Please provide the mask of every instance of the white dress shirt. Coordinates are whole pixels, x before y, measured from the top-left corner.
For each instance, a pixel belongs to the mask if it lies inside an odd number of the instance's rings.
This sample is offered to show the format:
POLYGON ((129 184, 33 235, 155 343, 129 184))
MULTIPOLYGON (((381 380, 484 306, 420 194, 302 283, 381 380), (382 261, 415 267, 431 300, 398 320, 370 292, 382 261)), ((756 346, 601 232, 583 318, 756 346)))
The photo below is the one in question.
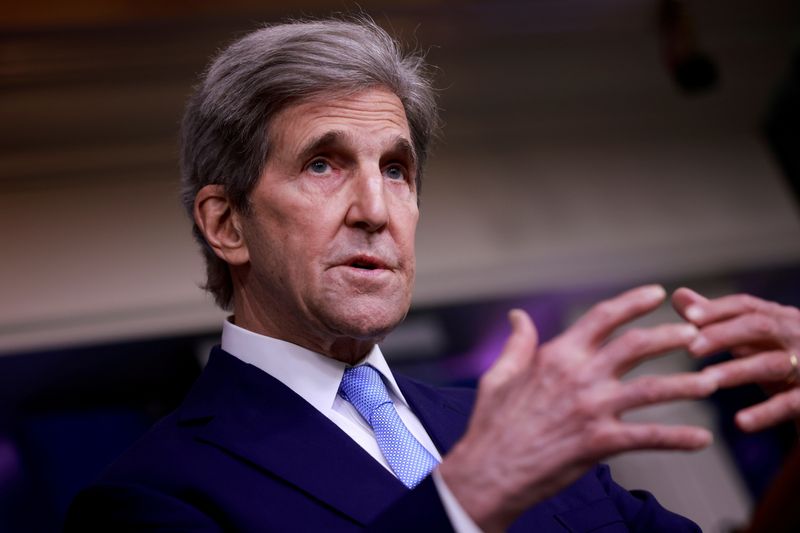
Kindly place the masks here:
MULTIPOLYGON (((266 372, 294 391, 341 429, 390 472, 395 475, 380 450, 371 427, 351 404, 338 395, 339 386, 347 364, 288 342, 255 333, 235 325, 227 319, 223 325, 221 348, 241 360, 266 372)), ((440 462, 441 456, 424 427, 411 410, 401 392, 377 344, 362 362, 372 366, 382 375, 392 401, 402 421, 418 441, 440 462)), ((479 530, 454 497, 437 471, 433 470, 433 479, 452 525, 460 533, 478 532, 479 530)))

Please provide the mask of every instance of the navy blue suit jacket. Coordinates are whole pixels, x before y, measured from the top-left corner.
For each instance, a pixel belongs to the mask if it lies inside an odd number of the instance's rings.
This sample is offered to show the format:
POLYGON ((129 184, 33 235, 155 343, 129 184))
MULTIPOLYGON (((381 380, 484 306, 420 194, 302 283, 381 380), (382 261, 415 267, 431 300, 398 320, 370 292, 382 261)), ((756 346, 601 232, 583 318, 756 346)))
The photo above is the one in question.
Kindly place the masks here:
MULTIPOLYGON (((158 423, 93 485, 78 495, 68 514, 66 531, 357 531, 447 531, 452 530, 431 477, 410 491, 334 424, 278 380, 217 348, 212 353, 209 363, 180 408, 158 423)), ((606 467, 597 467, 559 494, 531 508, 510 530, 538 532, 699 531, 696 525, 662 508, 648 493, 627 492, 612 481, 606 467)), ((399 387, 443 456, 465 431, 475 393, 465 389, 437 389, 397 375, 399 387)))

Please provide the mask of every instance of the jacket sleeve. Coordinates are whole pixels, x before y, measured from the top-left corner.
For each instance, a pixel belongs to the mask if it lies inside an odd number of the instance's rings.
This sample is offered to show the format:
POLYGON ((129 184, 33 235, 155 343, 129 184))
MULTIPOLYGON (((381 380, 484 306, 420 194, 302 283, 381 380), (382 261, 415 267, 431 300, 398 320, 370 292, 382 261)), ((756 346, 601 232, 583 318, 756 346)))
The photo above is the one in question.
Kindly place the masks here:
POLYGON ((216 533, 224 529, 210 517, 186 501, 174 497, 142 486, 105 484, 93 486, 81 492, 73 502, 68 511, 64 529, 65 533, 93 531, 136 532, 138 531, 169 532, 181 532, 216 533))
POLYGON ((600 465, 596 470, 598 479, 603 485, 625 521, 629 529, 634 532, 651 533, 701 533, 700 527, 689 519, 674 513, 663 507, 650 492, 639 490, 629 491, 619 485, 612 479, 608 466, 600 465))

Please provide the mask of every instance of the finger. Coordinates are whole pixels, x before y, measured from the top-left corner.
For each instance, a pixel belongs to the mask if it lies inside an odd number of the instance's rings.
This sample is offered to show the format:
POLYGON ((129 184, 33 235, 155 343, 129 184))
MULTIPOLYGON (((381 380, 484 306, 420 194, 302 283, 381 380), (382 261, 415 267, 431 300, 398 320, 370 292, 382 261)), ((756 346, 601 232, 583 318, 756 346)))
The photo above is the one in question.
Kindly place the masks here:
POLYGON ((716 322, 701 328, 699 333, 687 349, 695 356, 702 356, 717 352, 730 347, 741 345, 750 345, 755 344, 764 346, 779 347, 778 331, 779 325, 772 315, 761 313, 748 313, 720 322, 716 322))
POLYGON ((682 314, 686 319, 697 325, 701 326, 740 315, 763 310, 767 311, 777 305, 746 294, 737 294, 704 301, 696 301, 684 308, 682 314))
POLYGON ((760 352, 764 351, 764 347, 759 347, 755 345, 742 345, 731 348, 730 351, 735 357, 740 358, 747 357, 760 352))
POLYGON ((717 390, 716 376, 710 374, 692 372, 679 374, 661 375, 647 375, 622 383, 612 403, 612 409, 618 414, 631 409, 678 400, 697 399, 705 397, 717 390))
POLYGON ((777 382, 784 381, 793 371, 793 367, 787 353, 783 351, 769 351, 750 356, 742 359, 730 361, 707 367, 702 371, 714 377, 720 388, 727 388, 749 383, 764 382, 777 382))
POLYGON ((672 306, 681 317, 688 321, 693 322, 691 318, 686 315, 686 310, 693 305, 699 305, 707 303, 709 300, 697 292, 685 287, 682 287, 673 292, 671 299, 672 306))
POLYGON ((735 418, 737 425, 744 431, 751 432, 758 431, 782 422, 800 418, 800 388, 794 388, 788 391, 777 394, 765 402, 761 403, 738 412, 735 418))
POLYGON ((564 335, 572 336, 576 341, 594 346, 600 344, 619 326, 647 313, 657 307, 666 298, 666 293, 660 285, 649 285, 630 290, 614 298, 603 301, 593 307, 574 324, 564 335))
POLYGON ((697 328, 691 324, 679 323, 681 324, 666 324, 644 329, 631 329, 607 344, 595 357, 603 359, 609 366, 610 374, 618 377, 625 373, 638 363, 645 359, 674 349, 686 347, 696 336, 698 332, 697 328))
POLYGON ((538 334, 534 324, 528 313, 520 309, 514 309, 509 312, 508 317, 511 325, 512 331, 504 346, 500 356, 487 373, 502 381, 519 372, 519 370, 532 362, 538 343, 538 334))
POLYGON ((637 450, 684 450, 689 451, 705 448, 713 442, 713 435, 709 430, 701 427, 680 425, 672 426, 651 423, 645 424, 620 423, 620 427, 616 453, 637 450))

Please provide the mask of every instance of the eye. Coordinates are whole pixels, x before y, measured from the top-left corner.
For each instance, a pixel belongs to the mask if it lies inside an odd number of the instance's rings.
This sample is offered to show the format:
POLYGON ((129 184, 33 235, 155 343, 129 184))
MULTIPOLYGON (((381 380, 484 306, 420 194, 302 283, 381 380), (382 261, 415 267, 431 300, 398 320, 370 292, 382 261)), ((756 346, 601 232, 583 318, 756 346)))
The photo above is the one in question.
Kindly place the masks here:
POLYGON ((314 159, 307 167, 308 171, 314 174, 324 174, 331 170, 331 166, 326 160, 322 159, 314 159))
POLYGON ((398 165, 390 165, 384 170, 384 174, 390 179, 395 180, 406 180, 406 171, 402 166, 398 165))

